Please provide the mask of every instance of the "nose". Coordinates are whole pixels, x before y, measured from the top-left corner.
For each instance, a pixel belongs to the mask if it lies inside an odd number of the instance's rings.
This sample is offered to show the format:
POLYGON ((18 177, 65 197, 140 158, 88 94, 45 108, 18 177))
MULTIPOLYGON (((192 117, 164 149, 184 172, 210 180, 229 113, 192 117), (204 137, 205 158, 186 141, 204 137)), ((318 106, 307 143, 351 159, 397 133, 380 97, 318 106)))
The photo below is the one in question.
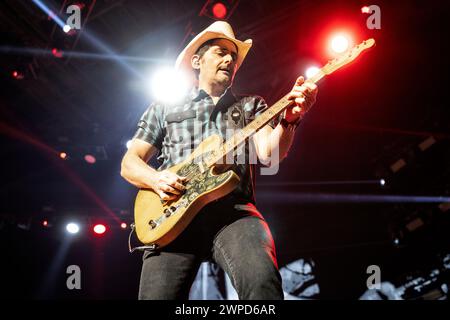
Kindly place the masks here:
POLYGON ((225 56, 227 60, 228 61, 232 61, 233 59, 232 55, 229 53, 230 54, 226 54, 225 56))
POLYGON ((234 68, 234 66, 236 62, 232 55, 230 54, 226 54, 224 57, 225 62, 227 66, 232 65, 234 68))

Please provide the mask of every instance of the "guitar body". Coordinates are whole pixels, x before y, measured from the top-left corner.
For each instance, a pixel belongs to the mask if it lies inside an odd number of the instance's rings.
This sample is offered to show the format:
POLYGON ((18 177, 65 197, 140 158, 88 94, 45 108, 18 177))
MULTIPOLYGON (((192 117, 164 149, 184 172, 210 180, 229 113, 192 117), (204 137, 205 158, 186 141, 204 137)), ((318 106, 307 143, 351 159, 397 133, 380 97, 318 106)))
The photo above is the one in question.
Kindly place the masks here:
POLYGON ((214 166, 210 167, 205 166, 202 159, 211 152, 218 149, 222 143, 222 138, 217 135, 212 135, 206 139, 194 150, 192 154, 181 163, 167 169, 181 176, 192 176, 185 185, 186 189, 185 193, 176 199, 163 204, 158 194, 148 189, 142 189, 138 192, 135 203, 135 221, 136 233, 139 240, 146 245, 154 245, 158 248, 165 246, 174 240, 188 225, 200 210, 207 204, 226 195, 235 189, 240 180, 234 171, 228 170, 222 173, 217 172, 217 167, 214 166))

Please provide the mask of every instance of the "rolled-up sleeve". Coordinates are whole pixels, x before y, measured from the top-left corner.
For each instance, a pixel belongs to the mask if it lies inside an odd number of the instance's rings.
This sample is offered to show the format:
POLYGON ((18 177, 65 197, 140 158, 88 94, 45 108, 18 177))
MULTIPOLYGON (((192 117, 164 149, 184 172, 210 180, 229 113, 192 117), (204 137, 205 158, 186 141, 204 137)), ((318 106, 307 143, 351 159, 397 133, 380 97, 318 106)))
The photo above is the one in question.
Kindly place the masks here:
POLYGON ((163 128, 162 123, 163 117, 162 106, 158 104, 151 104, 148 108, 144 113, 140 119, 137 125, 137 129, 135 134, 134 134, 133 138, 139 139, 147 142, 151 144, 160 150, 162 145, 163 137, 163 128))

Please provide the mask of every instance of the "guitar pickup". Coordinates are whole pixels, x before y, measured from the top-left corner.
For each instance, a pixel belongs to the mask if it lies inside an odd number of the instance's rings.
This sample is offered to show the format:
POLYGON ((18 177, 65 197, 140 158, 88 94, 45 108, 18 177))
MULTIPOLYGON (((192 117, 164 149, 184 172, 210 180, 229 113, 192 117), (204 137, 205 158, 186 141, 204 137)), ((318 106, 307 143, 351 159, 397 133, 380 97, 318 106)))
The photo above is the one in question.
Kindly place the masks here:
POLYGON ((156 228, 157 225, 155 221, 153 220, 151 220, 150 219, 149 224, 152 229, 156 228))

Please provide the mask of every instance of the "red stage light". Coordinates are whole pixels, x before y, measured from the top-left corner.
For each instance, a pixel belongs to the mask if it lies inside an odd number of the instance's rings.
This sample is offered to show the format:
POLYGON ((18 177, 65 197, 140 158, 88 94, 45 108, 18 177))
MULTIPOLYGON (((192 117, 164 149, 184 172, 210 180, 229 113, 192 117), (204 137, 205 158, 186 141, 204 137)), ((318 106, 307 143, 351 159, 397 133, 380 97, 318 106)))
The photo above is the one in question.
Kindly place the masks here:
POLYGON ((62 58, 63 54, 62 51, 56 48, 53 48, 52 51, 53 56, 57 58, 62 58))
POLYGON ((361 8, 361 12, 364 13, 370 13, 370 7, 368 6, 364 6, 361 8))
POLYGON ((81 2, 77 2, 73 4, 77 6, 80 8, 80 10, 84 9, 85 5, 85 4, 81 2))
POLYGON ((22 72, 15 70, 11 73, 11 74, 14 79, 20 80, 24 78, 24 74, 22 72))
POLYGON ((45 219, 42 223, 43 226, 46 227, 48 226, 48 221, 46 220, 45 219))
POLYGON ((127 228, 127 224, 124 222, 122 222, 120 226, 121 226, 122 229, 126 229, 127 228))
POLYGON ((106 226, 102 224, 96 224, 93 228, 94 233, 99 234, 97 235, 101 235, 105 233, 106 231, 106 226))
POLYGON ((96 162, 96 158, 94 156, 87 154, 84 158, 86 162, 91 163, 89 164, 94 164, 96 162))
POLYGON ((61 152, 60 154, 60 158, 62 159, 66 159, 67 158, 67 154, 65 152, 61 152))
POLYGON ((227 14, 227 10, 226 6, 222 3, 221 2, 217 2, 217 3, 213 5, 212 11, 215 18, 219 19, 223 19, 227 14))

